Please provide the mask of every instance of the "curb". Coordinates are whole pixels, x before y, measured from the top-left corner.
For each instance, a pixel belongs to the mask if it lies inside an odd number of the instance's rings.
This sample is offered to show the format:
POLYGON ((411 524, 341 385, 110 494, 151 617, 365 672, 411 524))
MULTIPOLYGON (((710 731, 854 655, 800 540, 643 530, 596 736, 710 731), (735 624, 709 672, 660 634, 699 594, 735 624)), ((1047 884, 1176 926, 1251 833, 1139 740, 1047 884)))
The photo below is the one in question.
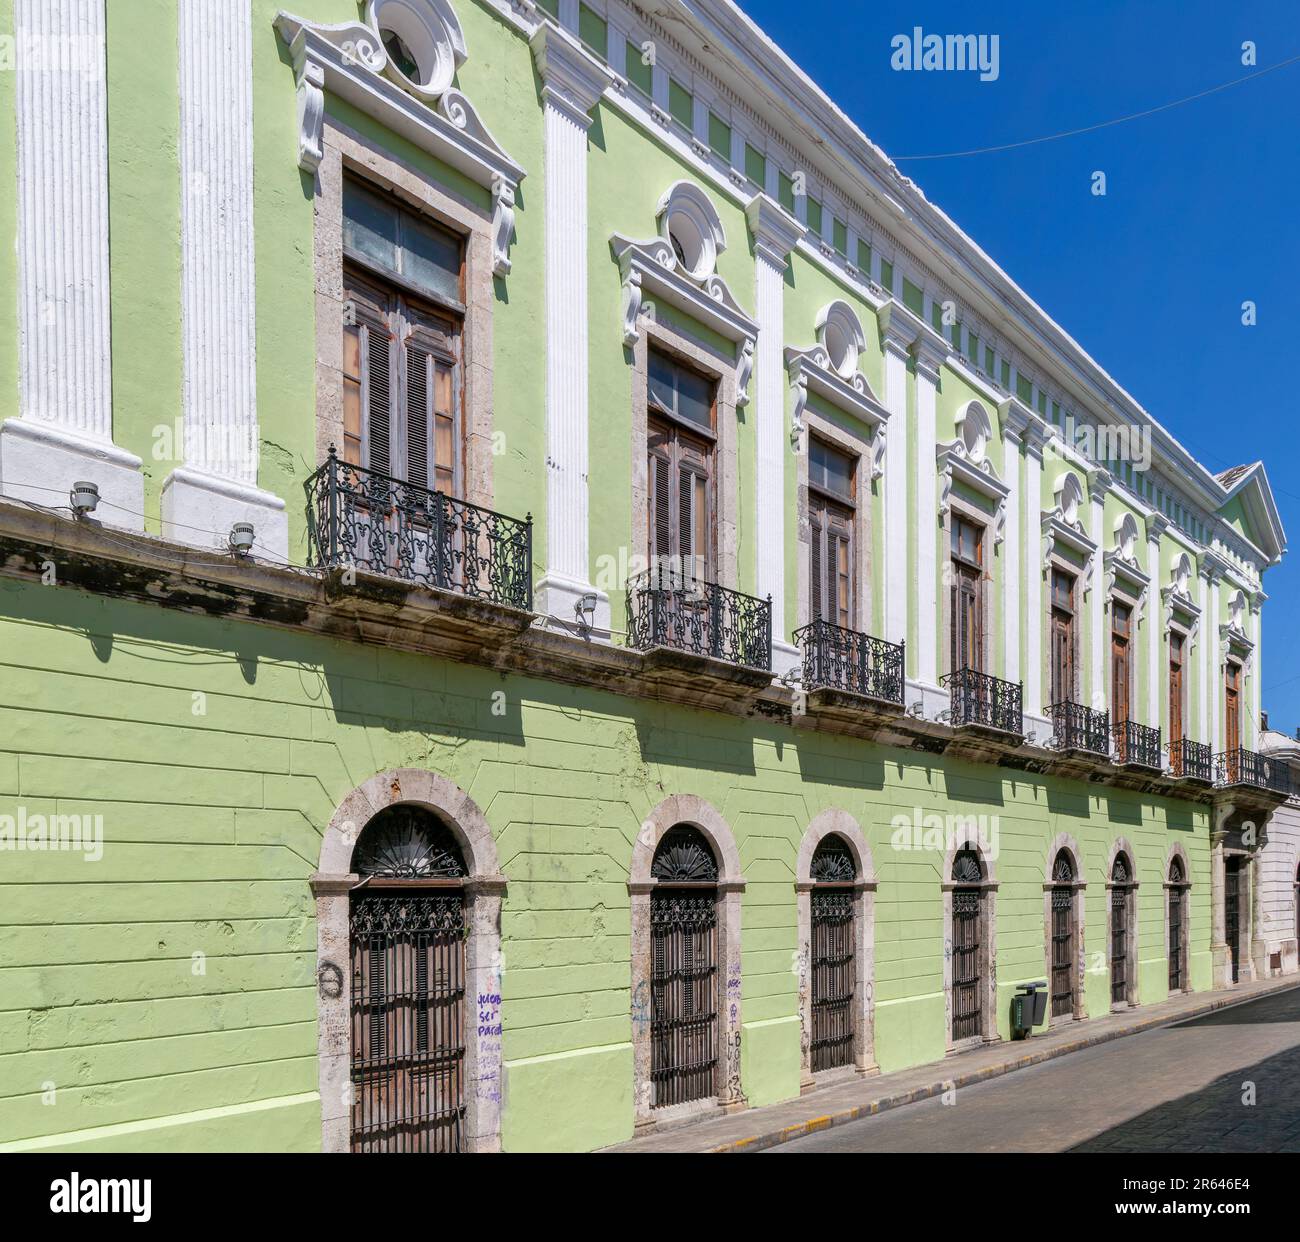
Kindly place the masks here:
POLYGON ((769 1132, 733 1141, 709 1149, 705 1154, 732 1154, 761 1151, 830 1128, 934 1097, 950 1090, 979 1083, 1121 1038, 1300 988, 1300 978, 1289 984, 1262 990, 1248 997, 1227 996, 1195 1006, 1177 1014, 1156 1015, 1122 1029, 1097 1033, 999 1064, 961 1074, 952 1074, 936 1082, 875 1099, 865 1104, 822 1115, 769 1132))

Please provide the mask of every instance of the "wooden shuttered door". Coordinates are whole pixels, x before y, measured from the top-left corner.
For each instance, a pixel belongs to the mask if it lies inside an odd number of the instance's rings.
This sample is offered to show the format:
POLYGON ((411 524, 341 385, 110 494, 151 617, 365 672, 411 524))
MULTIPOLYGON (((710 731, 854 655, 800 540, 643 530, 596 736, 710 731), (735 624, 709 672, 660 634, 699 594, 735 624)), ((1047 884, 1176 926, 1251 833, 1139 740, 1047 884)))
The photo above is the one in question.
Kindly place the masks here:
POLYGON ((711 446, 674 427, 651 421, 648 431, 649 457, 648 468, 649 478, 648 553, 651 561, 664 571, 707 582, 712 576, 712 529, 711 446))
POLYGON ((825 620, 847 629, 852 627, 852 514, 844 508, 811 495, 810 500, 810 528, 809 621, 825 620))
POLYGON ((1051 700, 1052 704, 1071 702, 1074 698, 1075 675, 1074 658, 1074 578, 1058 570, 1052 570, 1051 654, 1051 700))
POLYGON ((954 515, 952 535, 951 636, 951 667, 953 671, 969 668, 978 671, 983 671, 983 571, 982 567, 983 529, 954 515))
POLYGON ((344 460, 417 486, 456 494, 460 480, 460 325, 452 317, 438 314, 368 280, 350 278, 347 291, 348 308, 344 326, 344 460))
POLYGON ((1184 636, 1176 631, 1171 631, 1169 636, 1170 652, 1169 675, 1169 740, 1172 745, 1184 739, 1183 712, 1183 666, 1184 636))
POLYGON ((1116 601, 1112 601, 1112 718, 1115 724, 1126 723, 1130 718, 1131 654, 1131 607, 1116 601))

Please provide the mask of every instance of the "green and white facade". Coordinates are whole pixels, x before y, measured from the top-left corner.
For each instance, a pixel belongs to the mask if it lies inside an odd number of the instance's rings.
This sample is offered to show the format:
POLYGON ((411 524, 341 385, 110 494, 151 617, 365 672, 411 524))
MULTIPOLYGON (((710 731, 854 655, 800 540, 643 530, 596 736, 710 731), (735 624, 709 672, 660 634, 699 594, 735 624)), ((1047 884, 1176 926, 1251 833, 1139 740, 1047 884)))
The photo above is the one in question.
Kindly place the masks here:
POLYGON ((1169 994, 1171 887, 1181 895, 1184 987, 1202 991, 1268 972, 1263 936, 1250 918, 1258 849, 1282 793, 1259 743, 1263 576, 1286 546, 1262 464, 1210 474, 874 145, 728 0, 670 0, 658 19, 621 0, 280 0, 0 0, 0 29, 14 68, 0 78, 0 1149, 346 1150, 349 1145, 349 923, 356 844, 368 821, 391 805, 422 807, 455 837, 465 864, 465 1147, 514 1151, 598 1149, 660 1122, 650 1080, 650 919, 657 845, 681 825, 707 841, 717 871, 715 1080, 687 1111, 763 1106, 811 1086, 811 860, 827 836, 845 844, 853 863, 853 1073, 885 1072, 961 1054, 953 1020, 953 864, 969 848, 980 853, 979 1041, 1008 1038, 1016 986, 1050 973, 1053 874, 1069 858, 1073 1022, 1169 994), (413 582, 409 565, 322 564, 319 508, 311 540, 303 485, 354 439, 374 462, 373 391, 375 361, 355 375, 356 281, 373 281, 349 205, 361 191, 457 253, 457 288, 422 282, 413 241, 391 297, 431 303, 447 350, 451 494, 530 531, 522 599, 413 582), (770 662, 634 639, 628 588, 656 549, 664 365, 709 393, 698 501, 674 490, 672 530, 699 533, 692 564, 729 607, 770 606, 770 662), (855 631, 903 647, 906 673, 890 697, 809 681, 806 647, 829 606, 855 631), (1158 767, 1064 743, 1055 698, 1110 715, 1160 730, 1158 767), (819 594, 827 455, 847 471, 844 575, 819 594), (969 665, 1020 690, 1014 729, 953 691, 955 628, 969 665), (1115 998, 1112 936, 1117 860, 1126 868, 1127 985, 1115 998), (1199 780, 1169 757, 1171 735, 1226 758, 1199 780), (99 489, 93 514, 74 517, 68 493, 83 480, 99 489), (964 531, 979 549, 973 576, 952 559, 964 531), (1114 685, 1118 615, 1127 619, 1123 687, 1114 685), (1235 943, 1225 920, 1226 883, 1238 884, 1235 943), (235 525, 252 525, 251 556, 230 550, 235 525), (1052 611, 1056 583, 1070 585, 1068 625, 1052 611), (62 846, 100 824, 102 849, 62 846))

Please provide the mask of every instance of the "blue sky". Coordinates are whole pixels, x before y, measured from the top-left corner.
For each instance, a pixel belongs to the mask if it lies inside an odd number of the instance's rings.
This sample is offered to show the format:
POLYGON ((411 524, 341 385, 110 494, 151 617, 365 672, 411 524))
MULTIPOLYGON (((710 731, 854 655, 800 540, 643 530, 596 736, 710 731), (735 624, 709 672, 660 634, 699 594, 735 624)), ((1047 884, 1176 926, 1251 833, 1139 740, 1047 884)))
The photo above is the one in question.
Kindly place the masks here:
MULTIPOLYGON (((1169 111, 1083 136, 970 158, 899 161, 900 167, 1170 431, 1212 471, 1263 458, 1294 551, 1265 577, 1263 704, 1272 726, 1294 734, 1300 720, 1300 482, 1292 468, 1297 413, 1300 250, 1300 69, 1300 63, 1169 111), (1241 303, 1249 298, 1259 307, 1256 327, 1241 325, 1241 303), (1106 197, 1090 193, 1094 170, 1106 173, 1106 197)), ((981 148, 1069 130, 1167 103, 1253 71, 1241 63, 1243 40, 1255 42, 1258 68, 1300 55, 1297 0, 1225 4, 1220 0, 1028 4, 922 2, 891 4, 741 0, 743 9, 891 156, 981 148), (929 34, 998 34, 1000 63, 998 80, 982 83, 974 72, 896 72, 890 68, 891 38, 918 25, 929 34)))

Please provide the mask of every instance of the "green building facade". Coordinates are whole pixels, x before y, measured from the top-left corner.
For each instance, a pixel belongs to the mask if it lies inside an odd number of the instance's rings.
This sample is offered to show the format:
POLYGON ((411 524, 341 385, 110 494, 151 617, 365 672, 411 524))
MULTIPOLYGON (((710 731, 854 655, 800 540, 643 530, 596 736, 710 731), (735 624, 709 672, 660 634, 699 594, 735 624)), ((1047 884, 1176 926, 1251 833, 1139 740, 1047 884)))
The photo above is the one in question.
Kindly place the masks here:
POLYGON ((673 1, 671 32, 621 0, 301 0, 292 14, 262 0, 0 0, 0 118, 0 446, 0 1149, 309 1150, 410 1144, 513 1151, 598 1149, 671 1118, 774 1103, 841 1076, 900 1070, 1010 1036, 1017 986, 1048 979, 1053 1024, 1250 979, 1263 971, 1255 849, 1286 772, 1257 753, 1264 574, 1286 543, 1260 462, 1215 477, 1104 372, 726 0, 673 1), (460 903, 442 950, 360 948, 359 914, 460 903), (426 1057, 398 1126, 372 1079, 402 1039, 426 1057), (370 991, 403 962, 425 1000, 381 1014, 370 991), (701 921, 683 933, 672 894, 701 921))

